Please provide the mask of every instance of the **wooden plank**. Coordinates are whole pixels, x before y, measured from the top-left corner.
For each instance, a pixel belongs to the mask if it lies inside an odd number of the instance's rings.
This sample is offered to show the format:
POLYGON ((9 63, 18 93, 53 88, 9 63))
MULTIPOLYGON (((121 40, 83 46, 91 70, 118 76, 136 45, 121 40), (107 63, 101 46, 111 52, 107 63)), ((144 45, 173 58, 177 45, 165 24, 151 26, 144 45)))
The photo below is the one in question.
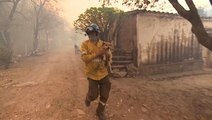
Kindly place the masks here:
POLYGON ((183 55, 183 59, 186 59, 186 49, 187 51, 186 46, 186 42, 187 41, 183 40, 183 44, 184 44, 183 48, 184 50, 183 55))
POLYGON ((112 65, 112 69, 126 68, 125 67, 127 66, 125 65, 112 65))
POLYGON ((148 42, 147 46, 147 50, 146 48, 147 52, 146 50, 147 56, 147 64, 150 64, 150 60, 151 60, 150 56, 150 52, 151 48, 150 50, 150 44, 148 42))
MULTIPOLYGON (((180 54, 179 44, 180 43, 179 40, 180 40, 179 34, 177 34, 177 39, 176 40, 177 40, 176 47, 177 47, 177 50, 176 50, 176 62, 179 62, 179 54, 180 54)), ((179 33, 179 32, 178 32, 179 33)))
POLYGON ((173 53, 172 61, 175 62, 176 62, 176 30, 174 30, 174 39, 172 47, 173 46, 172 50, 173 49, 172 53, 173 53))
POLYGON ((171 36, 169 38, 169 63, 172 63, 172 55, 173 57, 172 51, 172 46, 173 48, 172 43, 173 40, 171 36))
POLYGON ((195 37, 194 40, 194 54, 193 52, 194 56, 194 59, 197 60, 197 50, 198 52, 197 46, 197 42, 195 37))
POLYGON ((160 53, 161 59, 161 63, 164 63, 164 43, 163 36, 161 36, 161 41, 160 46, 161 46, 160 50, 161 54, 160 53))
POLYGON ((157 61, 156 59, 157 62, 155 63, 160 64, 160 42, 157 42, 157 49, 156 47, 157 53, 156 52, 157 56, 157 61))
POLYGON ((165 60, 164 58, 166 65, 168 62, 168 41, 166 39, 165 44, 165 60))
POLYGON ((186 59, 190 58, 189 57, 189 47, 187 39, 185 42, 187 43, 185 43, 186 47, 186 59))
POLYGON ((180 50, 180 57, 179 55, 180 59, 179 57, 180 61, 183 61, 183 42, 182 44, 183 40, 181 40, 179 45, 181 46, 179 46, 180 50))
POLYGON ((116 59, 132 59, 132 56, 114 56, 111 58, 116 59))
POLYGON ((201 50, 202 52, 200 44, 198 42, 198 58, 197 56, 198 60, 202 58, 202 54, 201 50))
POLYGON ((125 64, 134 63, 130 60, 131 61, 126 60, 128 61, 112 61, 112 64, 125 64))
POLYGON ((191 57, 194 58, 194 37, 193 33, 191 33, 192 37, 191 35, 191 57))
POLYGON ((152 51, 152 64, 156 64, 156 43, 155 42, 151 45, 153 46, 152 51))
POLYGON ((191 39, 188 39, 188 57, 190 60, 191 56, 191 39))

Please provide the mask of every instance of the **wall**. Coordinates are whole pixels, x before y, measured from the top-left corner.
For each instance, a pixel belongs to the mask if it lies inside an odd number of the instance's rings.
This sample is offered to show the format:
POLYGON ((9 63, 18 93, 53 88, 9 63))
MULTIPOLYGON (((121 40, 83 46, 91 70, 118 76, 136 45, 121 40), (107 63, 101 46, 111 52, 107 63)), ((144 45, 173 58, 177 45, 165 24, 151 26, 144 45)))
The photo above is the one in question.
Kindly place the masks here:
MULTIPOLYGON (((205 62, 202 56, 204 50, 202 46, 198 42, 195 36, 191 31, 191 24, 187 21, 179 16, 172 14, 163 13, 149 12, 141 12, 137 14, 137 35, 138 59, 137 63, 141 72, 144 74, 146 73, 150 74, 163 73, 176 72, 180 72, 191 70, 195 70, 198 68, 202 68, 203 62, 205 62)), ((210 21, 204 21, 205 26, 210 27, 212 22, 210 21)))
MULTIPOLYGON (((207 64, 211 63, 211 53, 204 49, 198 42, 195 36, 191 31, 191 25, 188 21, 181 17, 175 14, 163 13, 145 11, 137 11, 133 11, 126 13, 126 14, 119 23, 116 20, 116 27, 119 25, 120 29, 114 39, 116 40, 117 44, 116 48, 118 47, 127 51, 133 51, 133 53, 137 53, 135 57, 133 54, 135 65, 142 69, 141 71, 146 72, 158 73, 163 72, 172 72, 192 70, 199 68, 207 61, 207 64)), ((212 28, 212 21, 209 19, 203 19, 203 22, 206 28, 212 28)))
MULTIPOLYGON (((203 55, 204 65, 205 67, 209 67, 212 68, 212 52, 206 48, 204 46, 203 49, 203 55)), ((212 20, 210 19, 202 19, 204 26, 206 29, 206 30, 211 37, 212 37, 212 20)))
POLYGON ((127 52, 131 53, 133 49, 134 47, 135 49, 136 39, 136 32, 137 34, 136 27, 136 15, 132 14, 127 15, 123 16, 123 18, 121 18, 121 19, 117 36, 117 45, 116 47, 121 49, 127 52))
POLYGON ((141 13, 143 14, 138 14, 137 21, 138 21, 137 24, 138 37, 137 42, 138 40, 138 46, 139 50, 138 53, 139 65, 148 63, 147 62, 147 57, 148 57, 146 53, 148 50, 148 44, 149 44, 160 41, 162 39, 161 37, 163 36, 163 39, 171 41, 173 41, 174 37, 173 35, 175 29, 182 30, 186 32, 186 37, 190 37, 191 35, 190 28, 189 30, 190 26, 186 21, 182 21, 181 19, 176 19, 176 17, 174 16, 167 17, 166 15, 161 15, 149 13, 141 13))

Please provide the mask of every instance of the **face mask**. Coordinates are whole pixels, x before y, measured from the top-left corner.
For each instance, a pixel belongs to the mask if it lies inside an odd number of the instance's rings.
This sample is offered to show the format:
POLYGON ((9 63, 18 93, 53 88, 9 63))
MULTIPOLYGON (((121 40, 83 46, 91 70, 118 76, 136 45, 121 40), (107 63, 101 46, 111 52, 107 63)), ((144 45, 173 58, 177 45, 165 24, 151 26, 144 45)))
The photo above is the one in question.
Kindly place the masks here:
POLYGON ((93 34, 88 36, 89 38, 89 40, 96 41, 98 40, 98 35, 93 34))

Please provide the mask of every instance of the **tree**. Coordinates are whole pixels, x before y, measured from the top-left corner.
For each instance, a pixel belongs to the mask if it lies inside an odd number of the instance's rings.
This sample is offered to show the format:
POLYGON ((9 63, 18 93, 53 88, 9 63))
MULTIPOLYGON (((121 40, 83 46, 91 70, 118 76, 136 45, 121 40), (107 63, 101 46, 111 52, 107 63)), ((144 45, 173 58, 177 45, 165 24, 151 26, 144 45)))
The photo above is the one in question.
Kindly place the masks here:
MULTIPOLYGON (((181 16, 190 22, 192 26, 192 32, 196 35, 198 42, 204 46, 205 47, 212 51, 212 38, 206 31, 204 27, 200 17, 198 13, 198 11, 194 3, 193 4, 193 0, 185 0, 186 3, 189 9, 190 10, 187 10, 180 4, 178 0, 169 0, 169 1, 178 13, 181 16)), ((154 0, 153 2, 149 0, 123 0, 123 4, 130 6, 135 6, 140 9, 145 9, 150 6, 150 7, 155 4, 153 3, 160 1, 158 0, 154 0)), ((209 0, 211 4, 212 6, 212 0, 209 0)), ((108 0, 108 4, 111 1, 113 0, 108 0)), ((102 1, 104 0, 100 0, 102 1)))
POLYGON ((64 20, 60 17, 54 12, 47 11, 48 14, 46 16, 42 23, 42 27, 41 25, 40 30, 41 30, 45 31, 46 35, 46 49, 49 49, 49 37, 54 28, 58 28, 56 29, 59 30, 60 26, 64 25, 64 20))
POLYGON ((15 13, 18 5, 21 0, 0 0, 0 4, 3 3, 12 3, 12 8, 10 12, 7 20, 5 24, 7 24, 5 28, 4 27, 4 32, 3 33, 5 37, 6 40, 4 44, 5 44, 6 47, 11 48, 11 42, 9 29, 11 25, 11 23, 13 19, 15 13))
POLYGON ((198 42, 207 48, 212 51, 212 37, 210 36, 209 35, 206 31, 204 27, 200 17, 198 13, 197 9, 192 0, 185 0, 189 8, 189 10, 187 10, 181 6, 179 2, 176 0, 169 0, 169 1, 176 10, 180 16, 181 16, 187 20, 192 24, 192 32, 196 35, 198 42))
POLYGON ((117 9, 105 7, 98 7, 100 8, 91 7, 91 8, 86 10, 83 14, 80 14, 80 15, 76 21, 74 21, 74 25, 76 30, 80 30, 85 31, 86 27, 92 23, 96 23, 99 27, 101 32, 100 33, 100 37, 102 40, 106 40, 108 35, 109 30, 109 26, 110 28, 112 22, 116 15, 123 13, 123 11, 117 9))
POLYGON ((12 2, 12 7, 10 11, 9 15, 5 23, 6 25, 4 26, 7 26, 3 28, 3 33, 2 33, 4 37, 3 44, 4 47, 3 50, 4 51, 6 55, 3 58, 4 64, 5 62, 5 67, 8 68, 12 57, 12 45, 10 35, 10 30, 9 30, 11 26, 11 24, 13 20, 15 13, 19 3, 20 3, 21 0, 0 0, 0 4, 6 3, 10 3, 11 4, 12 2))
MULTIPOLYGON (((33 4, 35 15, 34 31, 33 35, 34 39, 33 44, 33 52, 37 51, 39 42, 39 37, 38 39, 39 33, 39 31, 45 28, 47 25, 45 26, 46 21, 51 21, 51 17, 54 16, 58 15, 58 13, 56 13, 60 10, 59 9, 54 7, 54 4, 58 1, 54 0, 31 0, 33 4)), ((45 33, 48 34, 48 32, 45 33)))

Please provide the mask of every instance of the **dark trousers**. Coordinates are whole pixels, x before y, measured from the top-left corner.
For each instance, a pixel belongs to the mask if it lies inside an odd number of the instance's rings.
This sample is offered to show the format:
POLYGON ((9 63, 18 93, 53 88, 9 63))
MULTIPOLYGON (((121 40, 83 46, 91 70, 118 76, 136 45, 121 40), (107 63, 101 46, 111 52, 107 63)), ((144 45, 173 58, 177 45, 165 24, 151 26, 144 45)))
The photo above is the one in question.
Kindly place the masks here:
POLYGON ((87 99, 90 101, 94 101, 93 100, 97 99, 97 98, 100 94, 100 101, 104 103, 106 103, 108 99, 110 90, 111 88, 111 83, 108 76, 106 76, 106 77, 100 80, 93 80, 89 78, 88 79, 89 83, 89 87, 87 95, 87 99))

